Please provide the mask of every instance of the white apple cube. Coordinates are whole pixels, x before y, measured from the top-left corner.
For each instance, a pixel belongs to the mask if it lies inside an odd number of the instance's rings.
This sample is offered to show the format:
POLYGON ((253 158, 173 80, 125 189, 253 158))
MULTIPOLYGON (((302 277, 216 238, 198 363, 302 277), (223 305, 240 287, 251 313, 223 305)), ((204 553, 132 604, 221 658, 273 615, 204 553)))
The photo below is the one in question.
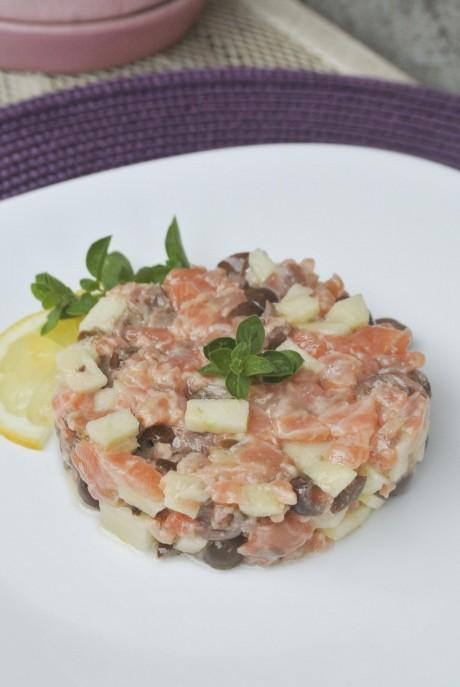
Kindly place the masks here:
POLYGON ((298 353, 304 360, 303 367, 311 371, 316 374, 320 373, 326 366, 321 362, 315 358, 306 351, 300 348, 292 339, 288 338, 281 344, 280 344, 276 350, 280 351, 287 350, 292 350, 298 353))
POLYGON ((246 279, 250 286, 258 287, 262 285, 274 271, 276 267, 275 263, 271 260, 265 251, 258 249, 249 253, 249 266, 246 272, 246 279))
POLYGON ((118 496, 128 504, 137 508, 148 515, 153 517, 165 507, 164 500, 162 499, 154 499, 151 497, 143 495, 125 486, 118 487, 118 496))
POLYGON ((201 503, 205 502, 208 498, 204 482, 197 476, 178 473, 173 470, 163 476, 160 484, 164 494, 164 503, 166 507, 194 518, 197 516, 201 503))
POLYGON ((99 502, 100 508, 100 524, 107 530, 125 542, 131 545, 141 551, 150 551, 156 547, 156 541, 149 530, 149 526, 150 518, 144 515, 134 515, 129 507, 110 504, 102 500, 99 502))
POLYGON ((240 510, 245 514, 252 517, 266 517, 280 515, 284 512, 285 507, 274 495, 269 484, 247 484, 241 488, 239 503, 240 510))
POLYGON ((115 405, 118 395, 116 389, 112 387, 101 389, 94 395, 94 409, 98 412, 105 412, 114 409, 115 405))
POLYGON ((249 406, 248 401, 235 399, 193 399, 188 401, 185 414, 185 425, 188 430, 196 432, 207 432, 221 434, 227 433, 232 434, 244 433, 246 431, 249 412, 249 406))
POLYGON ((116 323, 124 316, 128 309, 126 300, 118 296, 105 296, 98 301, 85 317, 80 324, 80 332, 89 332, 94 330, 98 330, 109 334, 113 329, 116 323))
POLYGON ((207 545, 207 540, 199 536, 185 536, 183 537, 179 537, 175 543, 174 548, 184 553, 193 555, 197 553, 203 549, 207 545))
POLYGON ((349 326, 352 331, 369 324, 369 311, 363 298, 362 295, 356 295, 336 302, 329 311, 326 316, 326 321, 343 323, 349 326))
POLYGON ((293 325, 301 325, 314 319, 319 315, 320 309, 320 305, 318 299, 311 295, 311 289, 297 284, 290 288, 284 297, 276 306, 278 313, 284 317, 286 321, 293 325))
POLYGON ((370 466, 366 466, 364 471, 366 478, 366 482, 363 489, 363 494, 374 494, 378 491, 384 486, 390 482, 387 478, 370 466))
POLYGON ((327 528, 334 528, 338 526, 346 516, 347 510, 348 509, 344 509, 336 513, 327 512, 323 514, 312 519, 312 524, 315 526, 313 527, 322 529, 327 528))
POLYGON ((111 449, 117 447, 134 446, 136 437, 139 431, 139 423, 129 409, 123 409, 111 413, 95 420, 88 422, 86 426, 86 431, 90 439, 100 446, 105 449, 111 449))
POLYGON ((294 462, 299 470, 305 473, 307 469, 328 455, 331 446, 331 442, 313 442, 309 443, 293 442, 285 442, 283 445, 283 450, 294 462))
POLYGON ((331 463, 322 460, 314 463, 302 471, 313 480, 320 488, 334 498, 353 481, 357 473, 347 465, 331 463))
POLYGON ((379 509, 385 503, 385 499, 374 494, 360 494, 359 501, 365 505, 372 509, 379 509))
POLYGON ((74 343, 56 354, 56 363, 60 382, 72 390, 80 393, 91 392, 103 388, 107 383, 107 378, 99 368, 90 352, 84 348, 80 343, 74 343))
POLYGON ((396 446, 396 450, 397 458, 396 462, 392 467, 389 473, 390 480, 397 483, 402 477, 406 475, 409 470, 410 464, 410 457, 413 450, 413 436, 407 433, 403 433, 401 438, 396 446))
POLYGON ((349 534, 363 524, 369 516, 372 510, 363 504, 357 508, 347 512, 345 517, 339 525, 333 528, 328 528, 324 529, 324 533, 330 538, 335 541, 339 540, 349 534))
POLYGON ((301 329, 322 335, 337 336, 344 336, 352 332, 352 328, 348 324, 341 322, 322 321, 324 320, 307 323, 301 326, 301 329))

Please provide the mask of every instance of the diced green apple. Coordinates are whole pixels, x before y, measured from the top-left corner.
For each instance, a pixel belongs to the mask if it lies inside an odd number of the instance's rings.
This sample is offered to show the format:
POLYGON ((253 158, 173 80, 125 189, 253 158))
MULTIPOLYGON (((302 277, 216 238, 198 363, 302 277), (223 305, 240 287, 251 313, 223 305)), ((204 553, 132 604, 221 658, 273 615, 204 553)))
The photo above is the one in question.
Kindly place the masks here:
POLYGON ((134 515, 130 507, 110 504, 102 500, 99 502, 100 508, 100 521, 102 526, 107 530, 125 542, 142 551, 149 551, 156 547, 156 541, 149 530, 148 524, 151 519, 144 515, 134 515))
POLYGON ((359 501, 367 506, 372 509, 378 509, 385 504, 385 499, 374 494, 363 493, 359 498, 359 501))
POLYGON ((252 517, 268 517, 282 514, 286 507, 274 496, 269 484, 248 484, 242 487, 240 495, 239 504, 240 510, 245 514, 252 517))
POLYGON ((334 528, 338 526, 346 516, 347 510, 348 509, 344 509, 336 513, 327 512, 323 514, 312 519, 312 522, 316 528, 324 529, 325 528, 334 528))
POLYGON ((342 322, 320 321, 314 321, 301 326, 300 329, 323 335, 334 336, 344 336, 352 332, 352 328, 347 324, 342 322))
POLYGON ((135 491, 126 486, 118 487, 118 496, 128 504, 137 508, 148 515, 153 517, 165 507, 164 500, 162 499, 155 499, 141 494, 137 491, 135 491))
POLYGON ((164 475, 161 481, 161 487, 164 492, 164 502, 166 507, 194 518, 197 516, 200 506, 208 497, 204 482, 197 476, 178 473, 174 471, 170 471, 164 475))
POLYGON ((357 507, 357 508, 347 512, 345 517, 339 525, 333 528, 328 528, 324 529, 324 533, 330 538, 335 541, 339 540, 347 535, 362 525, 371 513, 371 509, 364 505, 362 505, 357 507))
POLYGON ((413 438, 411 434, 403 433, 401 438, 396 446, 396 450, 397 458, 396 462, 392 467, 389 473, 390 481, 397 482, 406 475, 410 467, 410 457, 413 450, 413 438))
POLYGON ((249 406, 248 401, 235 399, 192 399, 187 402, 185 417, 185 425, 188 430, 196 432, 208 432, 218 434, 226 433, 235 434, 246 432, 249 410, 249 406))
POLYGON ((189 536, 179 537, 175 543, 174 548, 184 553, 193 555, 197 553, 203 549, 207 545, 207 540, 199 536, 189 536))
POLYGON ((362 296, 356 295, 336 302, 329 311, 326 316, 326 321, 343 323, 349 326, 352 331, 369 324, 369 311, 362 296))
POLYGON ((353 481, 357 473, 347 465, 332 463, 322 460, 312 464, 302 471, 311 478, 320 488, 334 498, 353 481))
POLYGON ((311 295, 311 289, 298 285, 294 285, 287 293, 284 297, 276 306, 278 313, 284 317, 286 321, 293 325, 300 325, 308 322, 314 319, 319 315, 320 307, 318 299, 311 295))
POLYGON ((374 494, 380 490, 384 486, 391 482, 387 478, 370 466, 365 466, 364 473, 366 477, 366 482, 363 490, 363 494, 374 494))
POLYGON ((284 452, 293 460, 297 467, 301 472, 305 472, 312 465, 318 462, 326 456, 328 455, 331 446, 331 442, 313 442, 309 443, 293 442, 285 442, 283 445, 284 452))
POLYGON ((276 266, 265 251, 257 249, 249 254, 248 263, 249 261, 249 267, 246 273, 246 279, 251 286, 261 286, 273 272, 276 266))
POLYGON ((291 339, 287 338, 276 350, 280 351, 287 350, 292 350, 298 353, 304 360, 303 367, 311 371, 316 374, 321 372, 325 368, 324 364, 315 358, 306 351, 301 348, 291 339))
POLYGON ((89 332, 94 330, 98 330, 109 334, 113 329, 117 321, 121 319, 128 309, 127 302, 122 298, 118 296, 105 296, 98 301, 85 317, 80 324, 80 332, 89 332))
POLYGON ((56 363, 60 382, 72 390, 80 393, 91 392, 100 389, 105 386, 107 382, 107 378, 99 368, 89 350, 86 350, 83 345, 79 343, 74 343, 56 354, 56 363))
POLYGON ((86 426, 86 431, 90 439, 105 449, 111 449, 115 447, 125 447, 129 442, 130 446, 135 446, 135 439, 139 431, 139 423, 129 409, 123 409, 111 413, 95 420, 88 422, 86 426))

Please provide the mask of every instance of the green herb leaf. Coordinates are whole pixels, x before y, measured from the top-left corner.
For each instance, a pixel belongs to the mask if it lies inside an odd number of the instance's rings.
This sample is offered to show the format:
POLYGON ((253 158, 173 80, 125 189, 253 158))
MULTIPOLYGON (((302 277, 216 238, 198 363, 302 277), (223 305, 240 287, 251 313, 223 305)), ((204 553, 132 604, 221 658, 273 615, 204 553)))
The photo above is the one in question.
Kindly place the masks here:
POLYGON ((47 319, 41 329, 41 335, 45 335, 54 329, 57 325, 61 317, 61 307, 55 307, 48 315, 47 319))
POLYGON ((229 372, 225 380, 226 387, 230 394, 234 397, 238 399, 246 399, 248 395, 249 391, 250 382, 249 378, 244 375, 240 375, 229 372))
POLYGON ((86 291, 91 292, 97 290, 98 290, 99 286, 98 282, 94 280, 84 278, 80 280, 80 287, 86 291))
POLYGON ((89 293, 86 293, 75 299, 65 308, 65 315, 69 317, 75 317, 87 314, 98 301, 99 297, 89 293))
POLYGON ((213 363, 209 363, 198 370, 201 374, 206 375, 218 376, 222 376, 221 373, 220 369, 213 363))
POLYGON ((183 247, 178 224, 176 217, 174 217, 167 231, 165 243, 165 247, 168 259, 167 267, 170 269, 177 267, 189 268, 190 264, 186 255, 183 247))
POLYGON ((252 315, 240 323, 237 329, 236 336, 236 340, 238 344, 243 343, 247 344, 250 353, 257 353, 261 351, 265 337, 265 331, 262 323, 256 315, 252 315))
POLYGON ((245 375, 250 377, 253 376, 268 374, 272 373, 274 370, 272 363, 268 359, 258 355, 250 354, 246 359, 244 365, 244 371, 245 375))
POLYGON ((167 266, 159 264, 151 267, 144 267, 138 270, 134 278, 136 282, 141 283, 162 283, 167 275, 168 271, 167 266))
POLYGON ((89 272, 92 275, 99 281, 101 281, 102 271, 106 257, 107 257, 108 250, 111 240, 111 235, 98 240, 91 245, 86 256, 86 265, 89 272))
POLYGON ((231 349, 227 348, 221 348, 214 350, 210 353, 209 358, 213 364, 217 367, 221 374, 224 376, 230 371, 230 361, 232 353, 231 349))
POLYGON ((209 342, 209 343, 204 346, 203 351, 206 358, 210 359, 210 354, 215 350, 226 348, 231 350, 236 347, 236 342, 233 338, 227 337, 219 337, 209 342))
POLYGON ((56 306, 66 305, 73 297, 73 293, 69 287, 48 273, 41 273, 35 276, 35 281, 31 286, 32 294, 41 302, 44 309, 50 309, 56 306))
POLYGON ((118 284, 126 283, 133 280, 134 276, 132 267, 128 259, 121 253, 116 251, 107 255, 103 264, 100 280, 103 284, 105 289, 109 290, 118 284))
POLYGON ((244 368, 246 359, 250 353, 249 346, 247 343, 242 342, 237 345, 231 352, 230 365, 230 370, 237 375, 243 373, 244 368))
POLYGON ((277 383, 292 376, 300 367, 303 363, 302 357, 294 351, 267 351, 262 356, 269 361, 273 367, 273 372, 270 373, 263 376, 263 381, 270 383, 277 383), (299 366, 299 358, 301 362, 299 366))

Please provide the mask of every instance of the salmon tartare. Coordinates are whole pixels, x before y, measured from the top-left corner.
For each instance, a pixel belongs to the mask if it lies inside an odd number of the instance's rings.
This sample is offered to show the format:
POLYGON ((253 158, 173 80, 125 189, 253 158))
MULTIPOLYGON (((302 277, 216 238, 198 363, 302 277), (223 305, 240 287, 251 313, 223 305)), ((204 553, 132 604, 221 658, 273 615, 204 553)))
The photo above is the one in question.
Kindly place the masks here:
POLYGON ((362 295, 348 295, 339 275, 320 281, 313 260, 273 262, 263 250, 232 255, 210 270, 195 266, 171 269, 161 284, 124 283, 108 291, 81 321, 79 341, 58 354, 59 383, 52 403, 64 464, 71 469, 84 502, 98 510, 102 526, 139 549, 156 552, 160 559, 185 552, 218 569, 230 569, 242 563, 266 566, 322 550, 358 527, 393 495, 401 491, 424 454, 428 433, 431 389, 423 372, 424 354, 411 350, 411 330, 390 318, 373 319, 362 295))

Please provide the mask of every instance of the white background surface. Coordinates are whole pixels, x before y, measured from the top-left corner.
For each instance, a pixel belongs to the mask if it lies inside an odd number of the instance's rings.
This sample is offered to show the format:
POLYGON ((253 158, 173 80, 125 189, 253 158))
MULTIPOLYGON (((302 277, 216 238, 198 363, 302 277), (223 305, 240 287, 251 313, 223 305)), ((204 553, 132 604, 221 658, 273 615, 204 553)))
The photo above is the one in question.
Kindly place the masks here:
POLYGON ((363 291, 374 316, 393 316, 413 326, 417 345, 428 354, 427 369, 434 388, 433 426, 428 455, 408 493, 389 503, 360 530, 327 553, 268 570, 240 567, 225 574, 181 557, 161 562, 130 549, 100 530, 93 515, 77 505, 66 483, 54 443, 45 453, 30 452, 0 440, 1 499, 0 508, 0 682, 11 687, 105 687, 188 686, 249 687, 305 684, 317 687, 455 687, 458 677, 460 475, 458 397, 460 351, 459 328, 460 178, 458 172, 431 163, 390 153, 334 146, 291 145, 217 151, 138 165, 67 183, 0 204, 0 232, 3 240, 0 327, 37 308, 27 289, 35 272, 48 270, 75 286, 83 273, 85 251, 93 239, 113 232, 113 247, 126 252, 137 266, 161 259, 165 230, 174 212, 178 215, 186 248, 193 262, 211 265, 228 253, 264 246, 274 258, 315 256, 322 277, 338 270, 351 292, 363 291))

